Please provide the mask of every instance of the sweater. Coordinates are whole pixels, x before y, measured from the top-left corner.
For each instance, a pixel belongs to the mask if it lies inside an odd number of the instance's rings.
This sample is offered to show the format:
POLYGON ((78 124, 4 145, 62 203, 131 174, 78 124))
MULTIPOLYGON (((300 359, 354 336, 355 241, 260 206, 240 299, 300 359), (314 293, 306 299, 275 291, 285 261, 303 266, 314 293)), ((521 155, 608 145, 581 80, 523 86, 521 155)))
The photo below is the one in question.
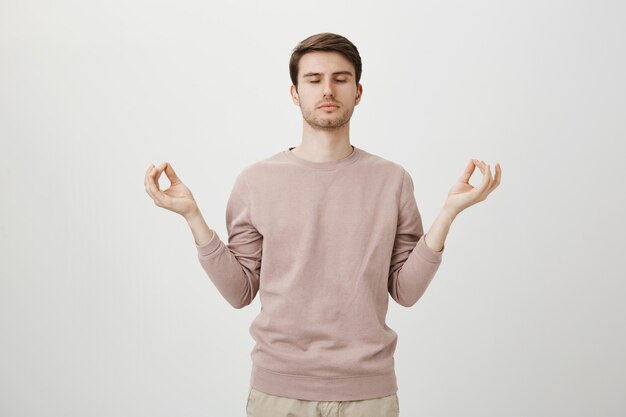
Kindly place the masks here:
POLYGON ((439 267, 445 246, 438 252, 426 245, 421 217, 416 203, 412 178, 401 165, 354 146, 349 156, 331 162, 312 162, 296 156, 289 148, 244 167, 235 180, 226 208, 227 244, 215 231, 210 241, 196 246, 200 264, 223 298, 236 309, 249 305, 259 293, 261 308, 248 330, 256 343, 251 353, 252 365, 250 386, 268 394, 296 399, 320 401, 354 401, 388 396, 397 392, 394 358, 398 334, 386 324, 389 296, 401 306, 412 307, 424 293, 439 267))

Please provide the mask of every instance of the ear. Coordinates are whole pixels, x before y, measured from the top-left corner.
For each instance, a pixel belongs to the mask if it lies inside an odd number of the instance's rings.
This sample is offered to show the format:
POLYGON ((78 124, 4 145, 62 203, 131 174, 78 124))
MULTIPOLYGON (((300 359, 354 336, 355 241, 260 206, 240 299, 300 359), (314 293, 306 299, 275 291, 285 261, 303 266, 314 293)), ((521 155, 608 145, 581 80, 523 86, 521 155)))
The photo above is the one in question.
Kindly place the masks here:
POLYGON ((295 105, 299 106, 300 105, 299 100, 297 89, 293 84, 291 84, 290 89, 290 94, 295 105))
POLYGON ((357 93, 355 101, 355 106, 359 104, 360 100, 361 100, 362 94, 363 89, 361 83, 359 83, 357 87, 357 93))

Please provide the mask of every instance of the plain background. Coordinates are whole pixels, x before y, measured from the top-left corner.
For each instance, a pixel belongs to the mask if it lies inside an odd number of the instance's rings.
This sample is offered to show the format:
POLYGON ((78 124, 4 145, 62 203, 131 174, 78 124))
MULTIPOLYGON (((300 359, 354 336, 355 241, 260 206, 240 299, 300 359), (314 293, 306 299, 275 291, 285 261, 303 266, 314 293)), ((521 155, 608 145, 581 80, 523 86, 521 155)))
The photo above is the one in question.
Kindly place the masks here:
MULTIPOLYGON (((301 142, 301 112, 289 97, 288 59, 297 42, 325 30, 345 35, 358 46, 363 60, 363 97, 351 121, 351 143, 404 166, 414 178, 416 198, 427 230, 471 157, 503 165, 502 184, 484 201, 462 212, 451 226, 441 267, 424 296, 409 310, 390 300, 387 323, 400 335, 395 358, 401 412, 404 417, 487 416, 624 416, 626 412, 626 350, 624 178, 624 141, 626 134, 625 5, 618 1, 248 2, 100 1, 5 1, 0 1, 0 173, 2 181, 0 212, 0 416, 41 416, 244 416, 251 366, 249 325, 260 310, 258 297, 247 307, 236 311, 221 296, 200 267, 192 235, 183 217, 155 206, 143 187, 147 165, 168 160, 192 191, 209 225, 225 238, 225 205, 236 175, 247 165, 301 142)), ((482 177, 477 170, 470 182, 476 186, 482 177)), ((170 186, 164 175, 160 187, 170 186)))

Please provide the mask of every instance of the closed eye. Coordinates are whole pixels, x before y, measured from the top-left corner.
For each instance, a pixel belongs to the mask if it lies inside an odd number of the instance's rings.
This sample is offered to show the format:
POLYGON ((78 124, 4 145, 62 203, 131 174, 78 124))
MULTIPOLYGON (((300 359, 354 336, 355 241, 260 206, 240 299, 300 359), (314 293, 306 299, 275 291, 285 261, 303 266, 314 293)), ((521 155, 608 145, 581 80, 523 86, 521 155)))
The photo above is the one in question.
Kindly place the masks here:
MULTIPOLYGON (((335 80, 340 83, 344 83, 348 80, 335 80)), ((319 81, 310 81, 310 83, 319 83, 319 81)))

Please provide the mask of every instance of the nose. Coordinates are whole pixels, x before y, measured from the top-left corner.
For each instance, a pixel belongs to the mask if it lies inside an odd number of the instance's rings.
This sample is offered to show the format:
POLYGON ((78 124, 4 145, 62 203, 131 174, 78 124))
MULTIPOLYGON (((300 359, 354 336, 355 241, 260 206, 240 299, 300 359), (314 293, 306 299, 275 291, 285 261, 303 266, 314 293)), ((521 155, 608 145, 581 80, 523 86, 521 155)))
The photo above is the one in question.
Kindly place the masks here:
POLYGON ((326 83, 325 81, 323 88, 323 92, 322 92, 324 97, 330 97, 334 96, 333 88, 332 85, 332 81, 327 81, 326 83))

